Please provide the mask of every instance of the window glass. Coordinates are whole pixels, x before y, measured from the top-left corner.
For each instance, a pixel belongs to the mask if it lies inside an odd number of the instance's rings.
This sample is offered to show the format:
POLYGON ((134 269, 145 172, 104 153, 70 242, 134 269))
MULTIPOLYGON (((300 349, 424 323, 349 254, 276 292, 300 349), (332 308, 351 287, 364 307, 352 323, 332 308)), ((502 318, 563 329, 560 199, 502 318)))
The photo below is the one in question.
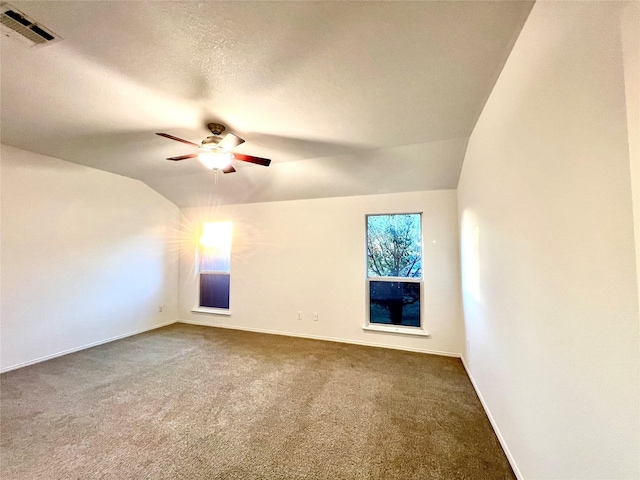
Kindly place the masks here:
POLYGON ((367 243, 368 277, 399 277, 418 278, 422 276, 421 218, 421 214, 396 214, 392 215, 367 215, 367 243))
POLYGON ((203 246, 200 261, 200 272, 230 272, 230 249, 212 248, 204 248, 203 246))
POLYGON ((229 308, 230 275, 226 274, 201 274, 200 279, 200 306, 203 307, 227 309, 229 308))
POLYGON ((375 281, 371 280, 369 283, 370 315, 370 322, 378 324, 403 325, 403 326, 420 327, 420 284, 413 282, 397 282, 375 281))

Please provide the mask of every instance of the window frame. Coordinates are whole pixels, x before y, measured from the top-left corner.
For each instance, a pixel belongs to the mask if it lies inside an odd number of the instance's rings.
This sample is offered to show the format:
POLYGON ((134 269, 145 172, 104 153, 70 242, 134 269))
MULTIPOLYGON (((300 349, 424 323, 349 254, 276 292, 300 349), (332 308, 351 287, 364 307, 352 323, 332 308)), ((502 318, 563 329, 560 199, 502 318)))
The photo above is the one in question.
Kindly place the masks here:
POLYGON ((424 306, 423 302, 424 298, 424 237, 423 212, 419 211, 382 213, 365 214, 364 222, 365 236, 364 248, 365 268, 365 323, 362 329, 367 331, 402 334, 406 335, 429 336, 429 334, 424 327, 424 306), (369 276, 369 254, 368 250, 369 240, 369 217, 380 216, 400 216, 402 215, 419 215, 420 235, 420 260, 421 264, 419 277, 411 277, 369 276), (420 305, 419 312, 420 326, 415 326, 384 324, 371 322, 371 303, 370 299, 371 287, 371 281, 395 283, 419 283, 420 305))
MULTIPOLYGON (((195 270, 194 272, 197 277, 196 285, 196 306, 191 309, 192 312, 230 316, 231 312, 231 261, 232 241, 230 241, 229 248, 229 266, 228 270, 201 270, 201 262, 204 248, 199 241, 197 241, 195 251, 195 270), (229 277, 229 307, 227 308, 201 306, 201 281, 202 275, 224 275, 229 277)), ((203 232, 205 223, 226 223, 222 220, 213 222, 203 222, 198 232, 197 238, 200 238, 203 232)))

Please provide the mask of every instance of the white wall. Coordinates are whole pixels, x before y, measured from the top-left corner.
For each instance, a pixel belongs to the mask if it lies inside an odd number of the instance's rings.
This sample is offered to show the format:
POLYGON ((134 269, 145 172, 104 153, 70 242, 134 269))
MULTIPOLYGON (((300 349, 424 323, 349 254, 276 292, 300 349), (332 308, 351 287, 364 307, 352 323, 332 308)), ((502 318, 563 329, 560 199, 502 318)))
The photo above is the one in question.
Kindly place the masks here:
POLYGON ((639 326, 624 78, 621 41, 621 4, 604 2, 537 2, 532 11, 470 138, 458 191, 462 261, 464 316, 468 345, 463 357, 516 466, 521 479, 639 479, 640 429, 639 326))
POLYGON ((184 210, 184 246, 181 262, 179 318, 186 321, 305 336, 309 336, 416 350, 460 354, 462 346, 462 332, 458 248, 456 192, 452 190, 235 205, 184 210), (425 289, 423 319, 431 338, 362 331, 366 315, 365 290, 365 213, 423 212, 423 220, 425 289), (196 229, 204 222, 231 220, 234 224, 234 243, 232 248, 230 317, 192 313, 191 309, 198 304, 197 279, 194 269, 194 255, 197 239, 196 229), (319 322, 312 321, 313 312, 319 312, 319 322), (303 321, 297 321, 297 311, 303 311, 303 321))
POLYGON ((627 2, 624 6, 622 21, 622 44, 624 68, 627 115, 627 127, 629 147, 630 165, 633 205, 635 233, 636 265, 639 303, 640 306, 640 99, 640 2, 627 2))
POLYGON ((179 211, 177 207, 140 182, 109 173, 2 145, 1 156, 1 346, 0 365, 3 370, 109 339, 174 321, 177 316, 178 251, 179 211), (158 312, 158 305, 164 305, 162 313, 158 312))

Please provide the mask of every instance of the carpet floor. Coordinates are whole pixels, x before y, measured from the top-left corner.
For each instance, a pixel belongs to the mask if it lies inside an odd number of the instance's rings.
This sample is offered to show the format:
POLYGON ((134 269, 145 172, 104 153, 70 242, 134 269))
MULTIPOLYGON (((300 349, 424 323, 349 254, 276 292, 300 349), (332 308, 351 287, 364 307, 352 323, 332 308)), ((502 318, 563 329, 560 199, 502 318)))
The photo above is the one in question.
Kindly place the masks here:
POLYGON ((459 359, 353 345, 180 324, 176 324, 0 375, 0 476, 3 480, 112 479, 457 479, 514 479, 513 473, 459 359))

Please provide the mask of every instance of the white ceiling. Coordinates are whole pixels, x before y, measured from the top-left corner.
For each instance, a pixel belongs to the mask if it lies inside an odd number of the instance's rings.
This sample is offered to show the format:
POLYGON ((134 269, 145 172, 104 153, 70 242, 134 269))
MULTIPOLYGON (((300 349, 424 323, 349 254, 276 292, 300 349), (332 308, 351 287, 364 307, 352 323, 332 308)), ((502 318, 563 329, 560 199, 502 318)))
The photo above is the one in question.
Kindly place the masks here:
POLYGON ((34 49, 2 36, 1 63, 1 143, 139 179, 180 206, 194 206, 215 196, 218 203, 236 203, 455 188, 469 135, 532 6, 532 2, 498 1, 360 2, 182 2, 13 1, 9 3, 63 38, 60 42, 34 49), (217 120, 248 141, 235 151, 273 159, 270 168, 235 161, 237 173, 221 176, 214 186, 214 175, 194 159, 170 163, 165 157, 196 152, 195 148, 156 136, 153 132, 166 132, 198 143, 209 133, 205 123, 217 120))

